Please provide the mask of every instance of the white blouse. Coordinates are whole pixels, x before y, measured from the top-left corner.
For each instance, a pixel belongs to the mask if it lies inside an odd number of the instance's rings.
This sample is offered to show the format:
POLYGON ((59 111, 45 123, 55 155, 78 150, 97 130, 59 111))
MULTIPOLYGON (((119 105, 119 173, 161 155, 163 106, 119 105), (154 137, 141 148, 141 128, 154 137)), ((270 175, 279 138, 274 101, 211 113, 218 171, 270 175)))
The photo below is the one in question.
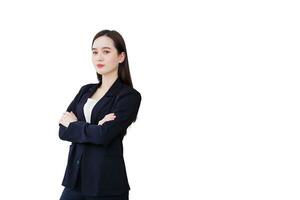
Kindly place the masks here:
POLYGON ((88 98, 87 101, 84 106, 84 113, 86 121, 86 122, 90 123, 91 113, 93 109, 93 108, 97 102, 98 101, 90 98, 88 98))

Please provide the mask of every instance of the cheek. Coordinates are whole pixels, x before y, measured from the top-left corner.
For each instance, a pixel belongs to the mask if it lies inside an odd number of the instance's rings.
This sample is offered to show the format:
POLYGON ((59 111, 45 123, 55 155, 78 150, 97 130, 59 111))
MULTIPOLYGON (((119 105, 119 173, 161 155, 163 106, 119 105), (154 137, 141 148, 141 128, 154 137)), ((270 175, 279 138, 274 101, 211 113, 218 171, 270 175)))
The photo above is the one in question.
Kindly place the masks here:
POLYGON ((115 65, 118 63, 118 58, 114 56, 112 56, 107 59, 107 60, 110 64, 114 66, 115 65))

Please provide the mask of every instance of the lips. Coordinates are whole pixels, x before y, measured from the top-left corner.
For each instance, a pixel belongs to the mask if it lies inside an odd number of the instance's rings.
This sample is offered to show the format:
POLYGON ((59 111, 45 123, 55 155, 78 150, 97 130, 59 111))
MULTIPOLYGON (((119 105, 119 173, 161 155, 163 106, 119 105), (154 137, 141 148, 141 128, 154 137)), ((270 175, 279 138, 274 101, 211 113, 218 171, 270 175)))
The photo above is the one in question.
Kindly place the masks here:
POLYGON ((97 67, 100 68, 104 67, 104 65, 102 64, 97 64, 97 67))

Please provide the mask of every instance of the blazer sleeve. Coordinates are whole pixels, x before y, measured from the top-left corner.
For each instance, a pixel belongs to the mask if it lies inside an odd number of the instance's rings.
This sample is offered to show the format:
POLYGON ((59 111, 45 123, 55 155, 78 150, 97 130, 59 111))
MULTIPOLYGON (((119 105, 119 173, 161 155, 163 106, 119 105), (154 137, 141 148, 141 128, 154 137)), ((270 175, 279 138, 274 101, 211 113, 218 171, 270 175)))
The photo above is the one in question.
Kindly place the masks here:
MULTIPOLYGON (((66 112, 67 111, 70 112, 72 111, 76 116, 76 113, 75 108, 85 88, 87 88, 88 84, 87 85, 83 85, 79 90, 76 95, 67 108, 66 112)), ((66 127, 59 123, 59 138, 62 139, 65 131, 66 127)))
POLYGON ((67 128, 65 128, 65 131, 61 138, 61 139, 77 143, 91 143, 106 146, 110 144, 112 140, 124 132, 130 125, 133 121, 137 115, 140 106, 141 100, 141 96, 139 92, 135 91, 128 91, 118 96, 116 100, 116 104, 113 108, 111 112, 116 115, 115 120, 107 121, 101 125, 92 124, 84 121, 79 121, 71 122, 67 128))

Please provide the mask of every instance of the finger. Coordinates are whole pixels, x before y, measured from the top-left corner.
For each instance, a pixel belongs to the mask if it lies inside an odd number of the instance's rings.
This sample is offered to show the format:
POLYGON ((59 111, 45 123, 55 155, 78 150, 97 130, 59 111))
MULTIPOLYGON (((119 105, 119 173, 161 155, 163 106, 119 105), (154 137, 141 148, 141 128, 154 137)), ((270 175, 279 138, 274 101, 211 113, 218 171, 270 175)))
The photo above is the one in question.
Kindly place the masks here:
POLYGON ((70 112, 66 112, 67 117, 68 116, 72 116, 72 114, 70 112))
POLYGON ((112 117, 107 120, 114 120, 115 118, 116 117, 112 117))
POLYGON ((107 117, 106 120, 111 120, 115 118, 116 117, 111 116, 109 117, 107 117))
POLYGON ((75 113, 72 112, 69 114, 75 118, 77 118, 75 114, 75 113))

